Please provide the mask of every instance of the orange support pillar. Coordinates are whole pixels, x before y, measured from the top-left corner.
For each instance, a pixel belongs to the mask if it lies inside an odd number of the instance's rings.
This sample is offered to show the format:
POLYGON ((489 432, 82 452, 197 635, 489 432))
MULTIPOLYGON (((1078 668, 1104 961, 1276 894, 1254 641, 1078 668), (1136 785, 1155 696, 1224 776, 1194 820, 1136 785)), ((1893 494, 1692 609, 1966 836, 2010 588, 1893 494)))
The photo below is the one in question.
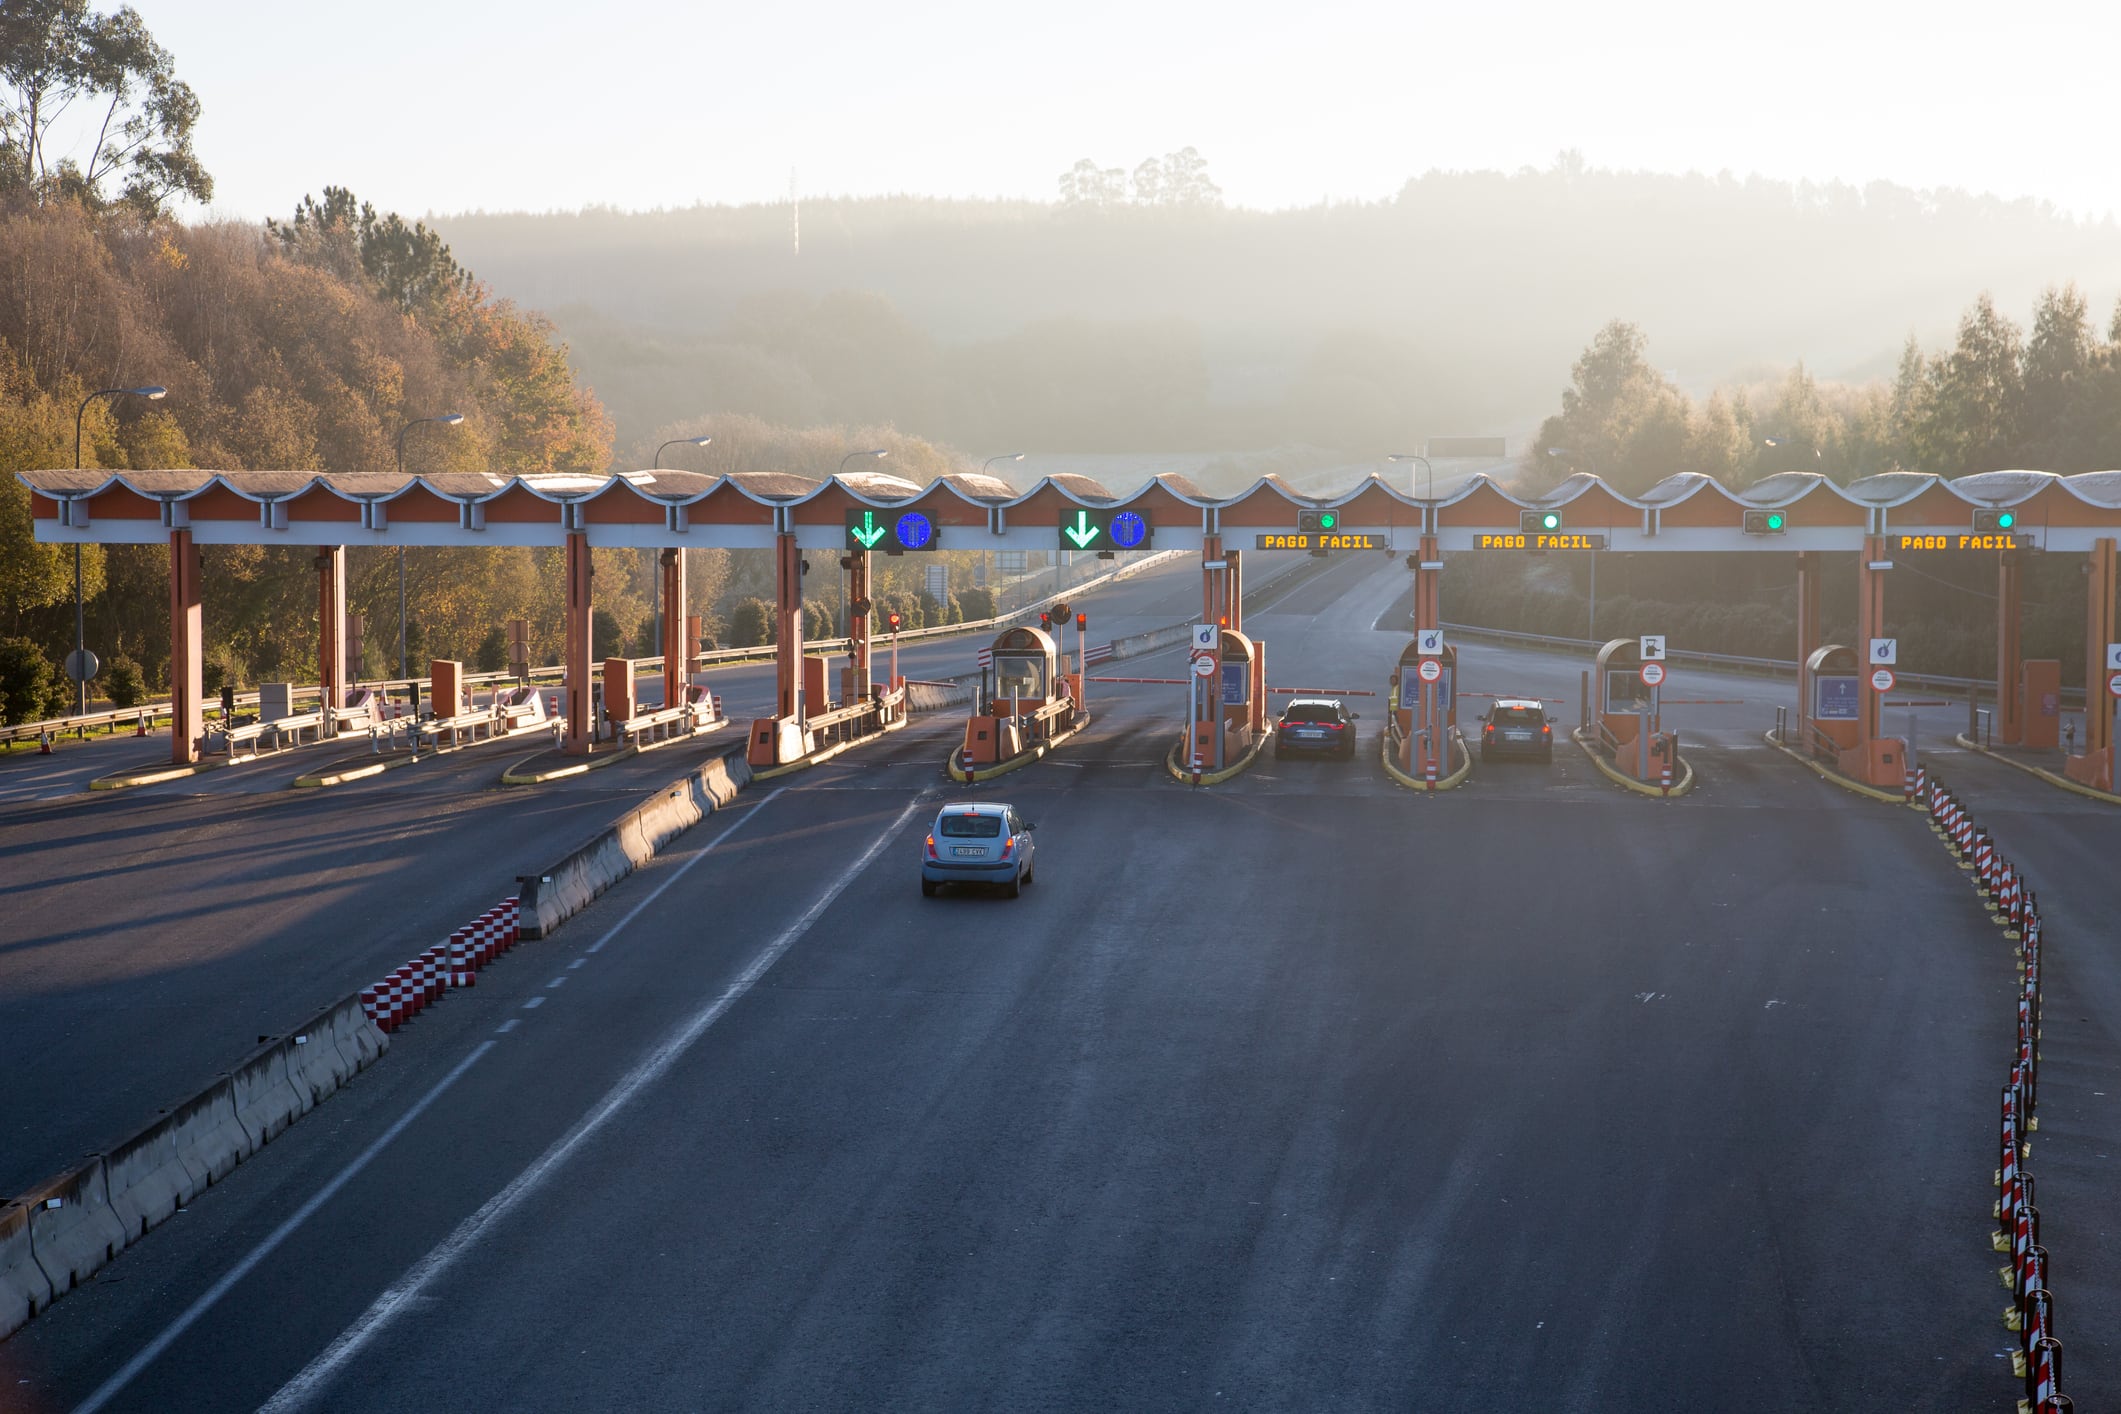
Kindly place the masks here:
POLYGON ((566 535, 564 570, 564 661, 565 727, 563 750, 569 754, 586 754, 593 748, 595 729, 591 705, 592 663, 592 557, 585 533, 573 532, 566 535))
POLYGON ((1229 626, 1226 617, 1227 590, 1226 569, 1210 567, 1224 564, 1222 536, 1213 533, 1203 538, 1203 610, 1201 622, 1229 626))
POLYGON ((1994 734, 2002 742, 2015 745, 2023 741, 2027 705, 2024 700, 2021 663, 2020 554, 2015 549, 2000 552, 1998 563, 1996 717, 1994 734))
POLYGON ((2105 668, 2107 645, 2117 641, 2116 632, 2117 559, 2115 539, 2096 539, 2088 558, 2086 653, 2086 699, 2084 756, 2071 763, 2070 777, 2109 790, 2113 787, 2112 755, 2115 744, 2113 736, 2113 701, 2106 687, 2108 674, 2105 668))
POLYGON ((666 547, 659 554, 662 640, 658 647, 663 659, 663 708, 669 708, 683 702, 690 668, 687 639, 688 600, 684 551, 666 547))
POLYGON ((1811 739, 1809 727, 1814 705, 1814 693, 1809 665, 1812 655, 1823 645, 1820 610, 1823 557, 1820 552, 1797 552, 1797 601, 1796 605, 1797 649, 1797 737, 1799 742, 1808 744, 1811 739))
POLYGON ((203 625, 200 590, 201 580, 199 551, 189 529, 176 529, 170 536, 170 671, 172 702, 172 764, 189 764, 199 761, 203 734, 203 625))
MULTIPOLYGON (((1888 563, 1885 536, 1867 534, 1858 568, 1858 662, 1868 665, 1870 639, 1884 636, 1885 612, 1885 570, 1872 567, 1888 563)), ((1881 695, 1871 685, 1871 669, 1865 665, 1859 683, 1858 749, 1869 755, 1869 743, 1881 735, 1881 695)))
POLYGON ((801 670, 803 649, 802 561, 793 533, 777 534, 775 547, 776 579, 777 651, 776 659, 778 715, 800 725, 804 717, 801 670))
POLYGON ((321 699, 327 713, 324 732, 331 735, 334 726, 329 710, 346 706, 346 693, 351 684, 348 670, 345 551, 343 546, 319 547, 316 563, 318 574, 319 655, 321 699))
POLYGON ((1226 611, 1229 617, 1228 627, 1235 631, 1243 632, 1243 593, 1241 552, 1234 550, 1227 550, 1224 557, 1227 565, 1224 582, 1224 590, 1226 611))
MULTIPOLYGON (((1401 765, 1410 772, 1429 778, 1432 766, 1436 775, 1444 774, 1447 767, 1446 722, 1437 702, 1437 691, 1424 683, 1419 701, 1408 718, 1409 728, 1401 765)), ((1423 534, 1415 573, 1414 626, 1417 632, 1440 628, 1440 548, 1434 534, 1423 534)))

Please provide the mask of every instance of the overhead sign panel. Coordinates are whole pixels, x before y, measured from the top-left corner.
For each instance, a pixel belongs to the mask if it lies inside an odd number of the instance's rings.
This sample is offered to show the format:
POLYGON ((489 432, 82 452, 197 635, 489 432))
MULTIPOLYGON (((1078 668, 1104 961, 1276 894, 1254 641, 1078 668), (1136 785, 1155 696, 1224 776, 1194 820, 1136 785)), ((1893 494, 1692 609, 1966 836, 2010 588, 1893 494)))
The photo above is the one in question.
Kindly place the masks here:
POLYGON ((1473 538, 1473 549, 1480 550, 1550 551, 1567 550, 1601 550, 1606 548, 1608 537, 1603 533, 1543 532, 1520 532, 1516 533, 1476 533, 1473 538))
POLYGON ((2037 549, 2037 537, 2025 531, 2003 531, 1973 532, 1947 531, 1924 533, 1896 533, 1888 537, 1888 544, 1895 552, 1928 551, 1988 551, 2037 549))
POLYGON ((865 509, 845 512, 845 544, 849 550, 894 553, 905 551, 930 551, 938 548, 939 528, 931 516, 919 511, 895 512, 887 510, 865 509))
POLYGON ((1391 547, 1388 536, 1364 533, 1298 532, 1294 533, 1261 533, 1255 536, 1255 549, 1321 552, 1388 551, 1391 547))
POLYGON ((1131 550, 1145 547, 1153 537, 1153 526, 1148 511, 1078 508, 1058 513, 1058 544, 1065 549, 1080 551, 1131 550))

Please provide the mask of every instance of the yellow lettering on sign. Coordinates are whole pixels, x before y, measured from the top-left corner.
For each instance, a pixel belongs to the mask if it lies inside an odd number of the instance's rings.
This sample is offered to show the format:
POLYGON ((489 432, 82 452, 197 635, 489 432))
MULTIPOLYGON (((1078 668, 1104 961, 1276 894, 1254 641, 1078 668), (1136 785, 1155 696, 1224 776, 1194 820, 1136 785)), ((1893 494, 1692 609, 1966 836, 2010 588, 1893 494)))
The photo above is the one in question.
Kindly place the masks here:
POLYGON ((1526 549, 1527 537, 1522 534, 1500 534, 1483 533, 1475 535, 1475 549, 1526 549))
POLYGON ((1590 537, 1582 534, 1542 534, 1536 537, 1536 548, 1558 550, 1595 548, 1590 537))

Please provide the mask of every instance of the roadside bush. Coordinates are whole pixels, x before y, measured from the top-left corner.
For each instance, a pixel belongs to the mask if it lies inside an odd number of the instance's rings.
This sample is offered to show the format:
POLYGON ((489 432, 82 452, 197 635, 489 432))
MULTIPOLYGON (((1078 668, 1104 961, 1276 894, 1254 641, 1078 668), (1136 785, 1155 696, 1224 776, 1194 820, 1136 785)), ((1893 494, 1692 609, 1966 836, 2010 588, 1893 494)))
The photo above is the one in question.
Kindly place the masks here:
POLYGON ((472 670, 483 673, 504 671, 507 667, 507 640, 505 630, 497 625, 482 638, 474 654, 472 670))
POLYGON ((63 678, 32 641, 20 638, 0 639, 0 723, 11 725, 43 719, 56 684, 63 687, 63 678))
POLYGON ((996 616, 997 612, 994 593, 991 589, 977 587, 961 591, 957 597, 962 613, 962 621, 973 621, 990 619, 996 616))
POLYGON ((729 647, 744 648, 764 645, 774 641, 775 632, 773 607, 761 598, 751 597, 739 601, 730 614, 727 638, 729 647))
POLYGON ((101 676, 102 692, 116 709, 140 706, 147 699, 147 688, 141 668, 131 659, 122 655, 112 658, 101 676))

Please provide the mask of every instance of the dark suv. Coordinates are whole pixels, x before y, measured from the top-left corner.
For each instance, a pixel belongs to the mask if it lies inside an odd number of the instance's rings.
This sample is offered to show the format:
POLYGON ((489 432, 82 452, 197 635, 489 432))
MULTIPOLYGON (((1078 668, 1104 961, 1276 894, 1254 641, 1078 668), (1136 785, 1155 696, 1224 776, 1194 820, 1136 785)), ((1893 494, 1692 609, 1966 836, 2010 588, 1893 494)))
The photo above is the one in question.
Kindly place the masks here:
POLYGON ((1281 715, 1276 729, 1275 752, 1277 759, 1295 753, 1313 751, 1353 759, 1356 747, 1355 713, 1348 712, 1338 699, 1300 698, 1290 702, 1281 715))
POLYGON ((1553 751, 1553 729, 1541 702, 1536 699, 1499 698, 1481 720, 1480 757, 1485 761, 1504 756, 1532 757, 1551 764, 1553 751))

